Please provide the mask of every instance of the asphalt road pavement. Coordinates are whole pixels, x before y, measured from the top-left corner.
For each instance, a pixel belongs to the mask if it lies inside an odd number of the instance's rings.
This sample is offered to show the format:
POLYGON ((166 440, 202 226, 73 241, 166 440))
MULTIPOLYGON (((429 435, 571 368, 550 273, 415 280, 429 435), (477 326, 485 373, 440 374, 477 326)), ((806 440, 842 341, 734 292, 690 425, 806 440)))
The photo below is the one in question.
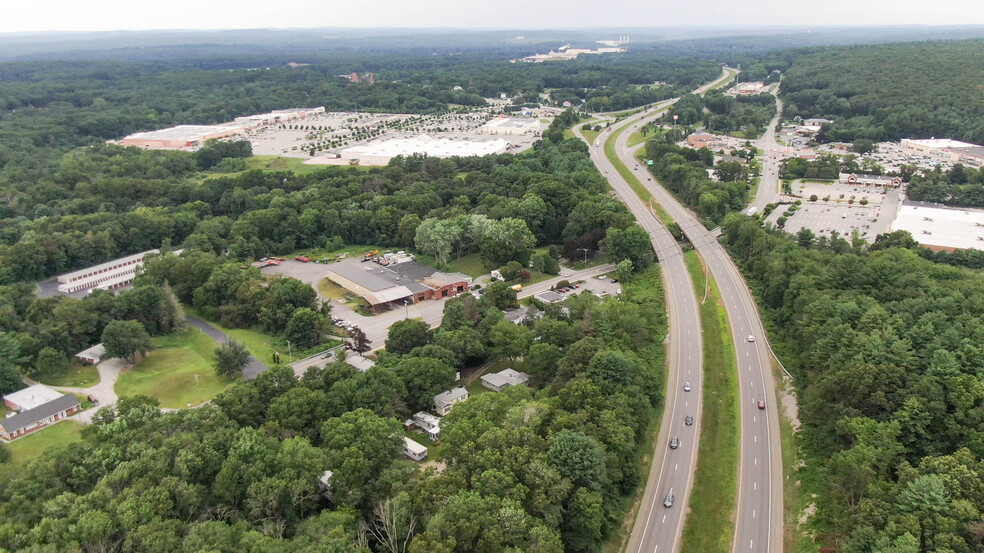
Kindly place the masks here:
MULTIPOLYGON (((592 160, 608 179, 609 183, 636 218, 638 224, 649 233, 660 265, 666 295, 669 325, 668 364, 666 403, 647 484, 627 548, 631 552, 655 551, 660 548, 668 552, 678 548, 690 494, 696 463, 701 421, 703 345, 696 296, 679 244, 646 204, 638 197, 605 156, 602 140, 589 145, 592 160), (681 441, 678 448, 670 450, 669 443, 674 435, 681 441), (689 426, 684 422, 687 415, 694 416, 694 424, 689 426), (672 507, 663 504, 669 494, 673 496, 672 507), (691 391, 683 391, 687 382, 691 391)), ((657 110, 672 102, 664 102, 656 105, 657 110)), ((625 139, 631 134, 625 131, 619 139, 625 139)))
MULTIPOLYGON (((703 258, 717 283, 727 312, 735 348, 739 374, 740 427, 741 431, 735 536, 732 547, 733 552, 782 552, 782 472, 778 414, 776 408, 775 386, 765 332, 754 297, 729 255, 697 218, 654 180, 647 180, 642 183, 677 223, 703 258), (758 409, 759 400, 765 401, 765 409, 758 409)), ((625 165, 642 175, 649 175, 647 168, 636 160, 626 145, 628 133, 622 133, 616 145, 616 153, 625 165)), ((631 118, 623 124, 642 124, 653 117, 642 114, 636 118, 631 118)), ((680 544, 673 543, 663 551, 671 551, 680 544)))

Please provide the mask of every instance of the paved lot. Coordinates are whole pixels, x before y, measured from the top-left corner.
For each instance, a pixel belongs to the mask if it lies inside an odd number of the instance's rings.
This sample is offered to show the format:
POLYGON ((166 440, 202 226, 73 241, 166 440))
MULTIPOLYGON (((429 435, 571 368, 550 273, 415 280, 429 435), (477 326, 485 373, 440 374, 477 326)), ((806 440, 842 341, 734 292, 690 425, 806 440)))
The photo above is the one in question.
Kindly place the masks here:
POLYGON ((797 180, 792 182, 792 190, 794 194, 808 200, 814 194, 820 199, 828 196, 832 202, 838 201, 846 203, 849 199, 855 199, 855 206, 862 200, 867 200, 869 204, 878 204, 883 202, 887 194, 888 189, 875 186, 863 186, 843 184, 836 182, 829 183, 815 182, 809 182, 809 180, 797 180))
MULTIPOLYGON (((803 201, 801 209, 788 218, 784 227, 786 231, 794 234, 803 228, 809 228, 817 237, 826 236, 830 238, 832 231, 837 231, 841 237, 849 239, 854 230, 858 230, 862 237, 872 243, 876 236, 889 231, 889 227, 896 214, 899 203, 899 192, 895 189, 884 196, 884 203, 865 206, 842 204, 819 201, 815 202, 803 201)), ((788 205, 781 205, 770 214, 766 220, 776 226, 778 218, 784 215, 788 205)))

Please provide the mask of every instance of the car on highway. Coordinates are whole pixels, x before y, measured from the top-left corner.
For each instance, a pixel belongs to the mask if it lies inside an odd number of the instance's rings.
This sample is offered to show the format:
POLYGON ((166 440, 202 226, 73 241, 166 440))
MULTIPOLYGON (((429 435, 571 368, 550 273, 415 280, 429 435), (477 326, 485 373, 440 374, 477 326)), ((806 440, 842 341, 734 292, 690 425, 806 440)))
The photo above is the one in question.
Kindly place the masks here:
POLYGON ((680 441, 678 436, 673 436, 670 443, 670 448, 672 449, 676 449, 680 446, 680 441))
POLYGON ((665 496, 664 503, 664 507, 668 508, 672 507, 674 501, 674 497, 671 489, 669 493, 665 496))
POLYGON ((748 335, 747 337, 747 341, 750 342, 754 342, 755 340, 754 336, 752 335, 748 335))
POLYGON ((765 409, 766 405, 764 400, 759 400, 757 403, 758 409, 765 409))
POLYGON ((692 415, 687 415, 685 419, 685 425, 689 426, 693 425, 694 420, 692 415))
POLYGON ((685 382, 684 385, 684 391, 686 392, 690 392, 691 390, 691 386, 690 382, 685 382))

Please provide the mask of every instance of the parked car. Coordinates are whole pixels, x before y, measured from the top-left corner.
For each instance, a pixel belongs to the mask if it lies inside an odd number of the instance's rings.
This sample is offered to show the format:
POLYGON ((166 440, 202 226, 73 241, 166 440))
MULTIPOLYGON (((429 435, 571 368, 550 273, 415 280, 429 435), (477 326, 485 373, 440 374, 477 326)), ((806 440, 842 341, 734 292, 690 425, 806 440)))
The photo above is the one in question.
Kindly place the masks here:
POLYGON ((301 255, 297 255, 299 256, 295 256, 295 260, 306 263, 311 261, 311 258, 307 256, 301 255))

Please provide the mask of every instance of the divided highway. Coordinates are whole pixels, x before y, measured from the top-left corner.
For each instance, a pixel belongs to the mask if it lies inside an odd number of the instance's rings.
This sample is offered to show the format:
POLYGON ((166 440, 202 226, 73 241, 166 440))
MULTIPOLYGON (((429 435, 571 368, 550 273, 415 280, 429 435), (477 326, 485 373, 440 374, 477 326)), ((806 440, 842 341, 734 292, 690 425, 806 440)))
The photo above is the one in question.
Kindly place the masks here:
MULTIPOLYGON (((649 233, 661 269, 663 285, 666 291, 669 329, 667 390, 665 407, 649 477, 627 550, 633 552, 673 551, 677 548, 682 530, 695 468, 699 438, 702 385, 703 344, 695 292, 679 245, 676 240, 635 193, 605 156, 603 144, 607 131, 593 145, 589 143, 591 158, 636 219, 639 225, 649 233), (675 450, 668 447, 673 435, 678 437, 680 444, 675 450), (663 507, 668 495, 672 495, 672 507, 663 507), (693 416, 693 425, 685 425, 687 415, 693 416)), ((655 105, 657 109, 670 105, 669 101, 655 105)), ((578 126, 574 131, 584 139, 578 126)))
MULTIPOLYGON (((695 216, 649 176, 648 168, 637 161, 626 144, 632 131, 628 129, 616 139, 615 151, 622 163, 640 177, 642 183, 677 223, 700 254, 717 282, 728 316, 735 348, 739 374, 740 429, 741 433, 735 533, 732 552, 770 553, 782 551, 782 472, 778 414, 766 334, 750 290, 727 253, 695 216), (759 401, 764 401, 764 409, 759 409, 759 401)), ((694 341, 683 347, 680 337, 685 328, 699 328, 694 290, 676 244, 667 244, 668 232, 649 211, 637 212, 640 201, 604 155, 603 140, 589 144, 592 159, 651 236, 661 264, 667 291, 671 330, 667 403, 655 455, 661 464, 654 464, 627 551, 677 552, 693 479, 699 436, 699 423, 690 428, 679 449, 667 453, 666 444, 669 434, 679 433, 680 401, 700 408, 702 344, 694 341), (695 385, 689 397, 683 400, 679 382, 687 372, 698 375, 690 381, 695 385), (662 507, 662 501, 670 487, 674 487, 675 502, 672 508, 662 507)), ((670 100, 620 122, 617 128, 642 126, 675 100, 670 100)), ((769 200, 770 190, 764 178, 754 204, 769 200)), ((731 78, 735 71, 726 69, 722 78, 695 91, 701 93, 731 78)), ((773 139, 774 120, 765 140, 773 139)))

